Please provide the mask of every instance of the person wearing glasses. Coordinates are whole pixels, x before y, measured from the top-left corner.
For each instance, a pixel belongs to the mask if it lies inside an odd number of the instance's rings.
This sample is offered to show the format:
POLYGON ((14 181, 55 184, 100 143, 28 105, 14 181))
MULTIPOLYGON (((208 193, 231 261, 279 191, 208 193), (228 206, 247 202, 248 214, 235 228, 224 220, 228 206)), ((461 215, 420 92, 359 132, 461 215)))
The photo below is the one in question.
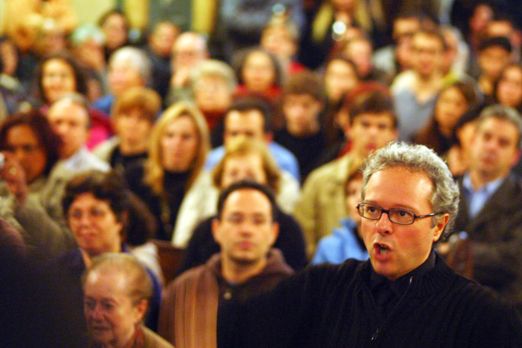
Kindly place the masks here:
POLYGON ((370 257, 369 261, 348 260, 341 265, 312 267, 282 282, 271 292, 241 305, 225 305, 220 308, 219 333, 219 347, 456 347, 522 347, 522 324, 515 310, 480 285, 460 276, 447 266, 434 250, 434 245, 444 234, 450 231, 458 208, 459 191, 447 166, 433 151, 422 145, 411 145, 399 142, 390 144, 371 155, 363 169, 363 186, 357 210, 361 218, 361 233, 370 257))

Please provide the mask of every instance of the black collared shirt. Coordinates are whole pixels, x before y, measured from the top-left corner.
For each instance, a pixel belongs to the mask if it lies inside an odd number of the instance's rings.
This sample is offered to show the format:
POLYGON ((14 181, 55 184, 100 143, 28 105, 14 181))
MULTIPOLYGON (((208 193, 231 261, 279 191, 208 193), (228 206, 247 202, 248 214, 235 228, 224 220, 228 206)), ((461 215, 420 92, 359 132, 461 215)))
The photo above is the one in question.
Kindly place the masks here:
POLYGON ((419 277, 423 275, 434 268, 436 259, 435 252, 432 250, 426 261, 417 268, 406 274, 394 281, 390 280, 384 276, 378 274, 371 268, 369 280, 369 286, 378 308, 385 319, 387 318, 397 303, 407 290, 410 284, 410 280, 413 277, 419 277))

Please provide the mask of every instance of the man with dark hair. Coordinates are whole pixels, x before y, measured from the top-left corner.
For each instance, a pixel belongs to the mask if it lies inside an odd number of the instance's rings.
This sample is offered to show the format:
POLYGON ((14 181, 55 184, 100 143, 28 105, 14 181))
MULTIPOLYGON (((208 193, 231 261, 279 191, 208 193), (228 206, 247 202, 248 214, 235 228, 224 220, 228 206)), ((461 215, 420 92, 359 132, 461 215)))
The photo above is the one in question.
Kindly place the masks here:
POLYGON ((492 96, 493 94, 494 83, 498 80, 502 71, 512 60, 512 46, 510 42, 506 37, 499 36, 486 38, 481 41, 478 48, 478 58, 479 73, 477 77, 478 84, 481 92, 488 96, 492 96))
POLYGON ((275 198, 269 189, 262 185, 251 181, 241 181, 231 185, 221 192, 218 201, 218 213, 212 224, 212 232, 221 249, 220 253, 216 254, 205 264, 187 271, 169 285, 163 295, 160 314, 159 333, 176 347, 197 348, 203 347, 208 348, 217 347, 217 319, 218 306, 224 303, 239 302, 273 288, 281 280, 294 272, 285 262, 279 250, 271 248, 278 235, 278 225, 275 221, 276 213, 275 198))
POLYGON ((522 314, 522 258, 519 253, 522 248, 522 183, 518 177, 509 174, 520 155, 520 142, 522 131, 522 122, 518 113, 513 109, 498 105, 494 105, 483 110, 476 122, 476 129, 471 141, 469 170, 458 180, 461 197, 461 203, 456 222, 456 230, 467 232, 471 241, 474 258, 474 278, 483 285, 488 286, 516 305, 522 314))
POLYGON ((444 80, 444 74, 442 70, 444 54, 446 50, 446 45, 445 40, 441 32, 434 30, 419 30, 411 37, 411 55, 412 69, 402 73, 395 78, 392 85, 393 96, 395 105, 395 110, 400 121, 399 132, 400 139, 407 141, 423 127, 433 112, 436 96, 443 84, 444 80))
MULTIPOLYGON (((237 137, 242 136, 247 137, 266 142, 270 152, 280 169, 288 172, 298 181, 300 177, 299 168, 297 160, 292 153, 272 140, 271 119, 271 109, 269 104, 260 98, 254 97, 244 97, 235 101, 226 113, 224 120, 224 145, 226 146, 229 141, 237 137)), ((220 146, 209 153, 205 167, 210 170, 218 163, 223 156, 225 151, 224 146, 220 146)))
POLYGON ((304 185, 301 197, 294 211, 294 215, 302 227, 306 238, 308 255, 313 256, 317 242, 324 236, 329 235, 346 213, 345 209, 344 186, 351 169, 359 166, 367 157, 371 153, 397 138, 397 120, 393 111, 393 104, 391 98, 380 90, 365 93, 354 97, 352 105, 349 111, 349 121, 345 121, 345 132, 351 142, 351 147, 350 151, 338 159, 322 166, 313 171, 308 177, 304 185))
POLYGON ((275 132, 274 140, 292 152, 296 157, 299 163, 300 172, 302 181, 304 181, 308 174, 319 165, 318 161, 326 147, 326 140, 324 132, 320 124, 320 115, 322 111, 324 99, 321 81, 311 72, 305 71, 300 73, 290 76, 283 88, 282 101, 282 112, 284 120, 284 127, 275 132))
POLYGON ((500 301, 480 285, 456 274, 432 248, 446 230, 450 230, 458 210, 459 192, 447 165, 431 150, 424 146, 393 143, 377 151, 368 159, 363 170, 363 185, 357 210, 361 218, 361 235, 370 257, 368 261, 349 260, 338 266, 311 267, 291 278, 284 280, 274 289, 268 293, 239 305, 226 303, 221 306, 218 325, 219 347, 227 348, 316 347, 399 347, 403 348, 478 347, 494 347, 513 348, 522 346, 522 322, 513 308, 500 301))

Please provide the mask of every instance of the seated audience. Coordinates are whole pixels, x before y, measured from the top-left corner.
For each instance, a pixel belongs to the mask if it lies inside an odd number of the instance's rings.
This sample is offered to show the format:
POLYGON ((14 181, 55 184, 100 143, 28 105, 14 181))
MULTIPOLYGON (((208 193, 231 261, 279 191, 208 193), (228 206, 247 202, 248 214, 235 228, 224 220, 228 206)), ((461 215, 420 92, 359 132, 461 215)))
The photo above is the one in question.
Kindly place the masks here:
POLYGON ((461 82, 456 82, 442 88, 437 97, 433 114, 428 121, 427 125, 416 134, 413 139, 415 143, 426 145, 434 150, 441 156, 445 156, 452 145, 452 133, 455 125, 463 114, 476 104, 479 100, 475 86, 469 83, 461 82))
POLYGON ((159 327, 159 333, 174 345, 188 348, 217 347, 217 333, 218 307, 224 303, 241 302, 253 296, 264 292, 272 288, 280 281, 293 273, 291 269, 285 262, 279 250, 271 248, 278 234, 279 226, 275 220, 276 215, 275 200, 271 191, 263 185, 247 181, 241 181, 226 188, 219 196, 217 217, 212 221, 212 232, 222 251, 216 254, 205 264, 184 273, 170 284, 165 291, 162 300, 159 327))
POLYGON ((94 154, 104 161, 110 164, 113 169, 120 173, 124 173, 134 162, 146 160, 150 136, 154 124, 161 107, 161 101, 159 95, 152 90, 144 87, 133 87, 123 93, 117 100, 113 109, 111 119, 113 128, 115 133, 114 137, 99 145, 94 150, 94 154))
POLYGON ((126 171, 125 176, 130 189, 147 205, 157 220, 157 230, 155 238, 163 240, 171 240, 175 246, 184 248, 190 238, 192 230, 199 221, 200 216, 213 209, 206 196, 211 184, 210 174, 203 168, 209 147, 208 130, 202 114, 193 106, 184 102, 178 102, 163 112, 153 128, 149 144, 148 159, 142 163, 137 163, 126 171))
POLYGON ((412 52, 412 68, 402 73, 395 78, 392 85, 392 89, 395 107, 399 122, 399 135, 401 140, 409 141, 419 130, 425 126, 434 109, 436 97, 443 85, 444 81, 444 74, 442 70, 442 64, 446 48, 446 44, 444 38, 440 32, 436 30, 419 30, 413 35, 411 40, 412 52))
POLYGON ((0 188, 0 215, 19 227, 30 252, 41 257, 47 258, 55 256, 69 249, 72 244, 72 239, 65 227, 65 221, 60 204, 65 184, 73 174, 59 164, 61 141, 58 135, 53 132, 46 118, 36 109, 28 113, 12 115, 0 125, 0 150, 4 156, 5 161, 0 173, 1 177, 0 188))
POLYGON ((517 306, 518 311, 522 314, 522 258, 520 252, 522 245, 522 184, 519 178, 510 174, 511 169, 520 155, 520 146, 522 130, 522 122, 519 114, 513 109, 495 104, 483 110, 476 122, 476 129, 471 141, 469 168, 458 181, 460 190, 460 204, 455 226, 457 231, 466 231, 472 243, 474 265, 473 276, 481 284, 491 288, 517 306))
POLYGON ((522 65, 513 63, 506 66, 502 71, 499 78, 494 85, 493 94, 495 102, 505 106, 515 108, 518 112, 522 112, 522 65))
POLYGON ((184 32, 178 36, 172 48, 171 68, 172 72, 170 80, 170 84, 168 94, 166 98, 166 104, 169 105, 177 101, 190 99, 190 80, 192 72, 205 60, 209 57, 209 55, 206 38, 201 34, 194 32, 184 32))
POLYGON ((479 43, 477 59, 478 59, 479 73, 476 78, 480 89, 483 94, 492 98, 494 85, 499 78, 503 69, 510 63, 512 62, 512 47, 508 39, 501 37, 494 37, 484 39, 479 43))
POLYGON ((360 227, 361 219, 357 211, 357 205, 360 199, 362 183, 362 174, 359 168, 353 168, 351 173, 348 177, 345 187, 346 216, 340 222, 340 226, 336 227, 329 236, 323 237, 319 242, 314 256, 311 262, 313 264, 329 263, 330 264, 340 264, 348 259, 367 260, 369 256, 360 233, 360 227))
MULTIPOLYGON (((229 141, 240 136, 246 136, 261 141, 265 141, 268 145, 269 150, 280 169, 289 172, 298 181, 300 177, 298 164, 297 160, 292 153, 272 140, 271 119, 272 114, 270 106, 262 99, 255 97, 244 97, 236 100, 230 107, 225 115, 224 122, 224 143, 225 147, 229 141)), ((210 170, 222 159, 225 149, 223 145, 210 151, 205 167, 210 170)))
POLYGON ((237 80, 231 67, 224 63, 216 60, 204 60, 193 72, 191 78, 191 87, 194 101, 196 105, 203 114, 211 133, 211 143, 212 147, 217 147, 223 145, 223 120, 226 113, 232 103, 233 94, 237 86, 237 80))
POLYGON ((319 160, 326 148, 326 137, 323 129, 320 123, 320 118, 324 103, 322 85, 318 78, 312 72, 301 72, 290 77, 284 86, 281 101, 282 107, 281 107, 284 120, 284 127, 280 130, 276 131, 274 135, 274 140, 292 152, 298 161, 301 177, 301 182, 304 182, 309 173, 319 165, 319 160))
POLYGON ((89 132, 90 122, 89 110, 87 100, 82 96, 78 94, 66 94, 52 104, 47 113, 47 117, 51 126, 56 134, 60 137, 62 144, 60 149, 61 165, 71 172, 79 172, 89 170, 109 171, 109 165, 99 159, 88 151, 86 144, 89 132))
MULTIPOLYGON (((287 213, 283 207, 288 206, 289 201, 295 201, 298 188, 295 182, 290 177, 288 173, 280 172, 263 143, 247 138, 239 138, 227 145, 226 152, 223 158, 213 172, 214 189, 208 192, 207 198, 213 202, 217 202, 219 193, 235 182, 242 180, 251 180, 268 186, 275 193, 277 204, 276 208, 278 212, 276 219, 280 227, 280 232, 273 247, 280 249, 287 263, 296 271, 304 267, 307 263, 303 233, 295 220, 287 213)), ((211 224, 215 216, 210 216, 197 225, 188 244, 180 271, 181 272, 204 263, 215 253, 219 252, 219 246, 214 239, 211 232, 211 224)))
POLYGON ((262 97, 271 102, 275 103, 281 92, 282 74, 281 68, 277 59, 274 55, 261 48, 254 48, 238 53, 236 59, 236 74, 238 79, 239 85, 236 92, 237 96, 255 95, 262 97))
POLYGON ((147 39, 147 45, 145 49, 150 60, 152 69, 151 83, 152 87, 160 96, 164 100, 167 96, 170 80, 172 74, 171 59, 172 48, 176 39, 180 33, 180 28, 172 22, 164 20, 155 24, 147 39))
POLYGON ((297 26, 287 18, 284 16, 274 16, 263 29, 260 40, 260 46, 267 51, 276 56, 283 73, 284 80, 296 73, 303 71, 305 68, 296 59, 299 40, 299 32, 297 26))
MULTIPOLYGON (((58 53, 48 56, 43 59, 40 64, 37 71, 38 94, 41 112, 47 114, 49 107, 56 101, 66 94, 73 93, 78 93, 86 97, 87 93, 87 83, 84 74, 73 57, 64 53, 58 53)), ((91 148, 98 143, 108 138, 111 133, 110 125, 107 119, 107 115, 95 109, 90 109, 89 113, 92 125, 89 132, 88 147, 91 148)))
POLYGON ((129 44, 129 31, 130 27, 128 19, 122 11, 115 9, 111 9, 103 14, 99 19, 97 24, 103 32, 104 36, 104 58, 107 63, 110 59, 111 55, 119 49, 129 44))
MULTIPOLYGON (((87 172, 74 177, 68 182, 62 202, 64 213, 67 217, 67 224, 75 239, 77 248, 63 254, 56 259, 50 266, 56 272, 62 276, 63 287, 76 297, 77 303, 76 319, 79 325, 83 324, 83 316, 81 311, 83 300, 81 281, 82 274, 91 267, 94 257, 107 253, 129 253, 130 249, 126 243, 126 232, 131 228, 134 217, 129 216, 130 204, 129 193, 119 176, 113 173, 87 172)), ((153 286, 153 294, 151 306, 147 321, 147 325, 152 328, 156 327, 161 291, 159 279, 148 269, 147 271, 153 286)))
POLYGON ((342 103, 343 98, 360 83, 355 63, 340 55, 336 55, 326 62, 323 77, 324 92, 326 96, 326 100, 325 110, 321 122, 326 133, 327 139, 329 144, 334 144, 342 139, 342 132, 336 122, 336 115, 342 103))
POLYGON ((349 129, 346 131, 351 141, 351 150, 340 158, 316 169, 311 173, 305 182, 301 197, 294 210, 294 215, 300 224, 305 234, 307 246, 307 253, 310 257, 314 254, 317 242, 323 237, 330 234, 342 218, 346 215, 344 190, 346 181, 351 168, 358 167, 371 153, 397 138, 397 119, 394 113, 392 100, 388 95, 379 90, 360 95, 350 108, 349 129))
POLYGON ((97 109, 103 112, 107 115, 111 115, 113 107, 116 101, 124 92, 133 87, 144 87, 150 82, 151 72, 150 62, 146 54, 140 49, 132 47, 122 47, 115 51, 110 57, 107 76, 109 90, 110 92, 93 103, 93 108, 97 109))
POLYGON ((451 145, 446 154, 446 160, 452 174, 456 176, 462 175, 469 168, 469 160, 471 148, 471 139, 475 131, 476 119, 480 116, 480 111, 485 107, 482 103, 471 108, 458 119, 453 128, 451 138, 451 145))
POLYGON ((149 347, 162 348, 174 348, 170 344, 155 333, 143 325, 153 293, 153 287, 148 274, 143 266, 133 256, 115 253, 107 253, 93 259, 92 265, 85 273, 82 281, 84 296, 83 307, 90 339, 90 347, 124 347, 145 348, 149 347))

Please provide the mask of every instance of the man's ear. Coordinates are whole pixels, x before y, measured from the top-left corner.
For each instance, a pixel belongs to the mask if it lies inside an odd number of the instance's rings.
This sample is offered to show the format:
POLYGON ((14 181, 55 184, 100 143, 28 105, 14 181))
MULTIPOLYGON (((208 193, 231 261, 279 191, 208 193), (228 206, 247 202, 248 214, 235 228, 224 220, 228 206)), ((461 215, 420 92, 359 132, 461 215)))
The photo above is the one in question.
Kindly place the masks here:
POLYGON ((433 233, 433 241, 434 243, 438 241, 441 237, 443 232, 449 221, 449 214, 446 213, 439 217, 435 217, 436 221, 436 222, 432 229, 433 233))
POLYGON ((220 237, 220 226, 221 222, 218 217, 214 218, 213 218, 211 222, 211 229, 213 237, 216 242, 216 243, 221 244, 219 243, 220 237))
POLYGON ((279 233, 279 224, 276 222, 275 221, 272 225, 271 232, 271 236, 270 245, 273 246, 278 237, 279 233))
POLYGON ((519 161, 522 153, 522 150, 520 149, 518 149, 514 155, 513 160, 511 166, 515 166, 519 161))

